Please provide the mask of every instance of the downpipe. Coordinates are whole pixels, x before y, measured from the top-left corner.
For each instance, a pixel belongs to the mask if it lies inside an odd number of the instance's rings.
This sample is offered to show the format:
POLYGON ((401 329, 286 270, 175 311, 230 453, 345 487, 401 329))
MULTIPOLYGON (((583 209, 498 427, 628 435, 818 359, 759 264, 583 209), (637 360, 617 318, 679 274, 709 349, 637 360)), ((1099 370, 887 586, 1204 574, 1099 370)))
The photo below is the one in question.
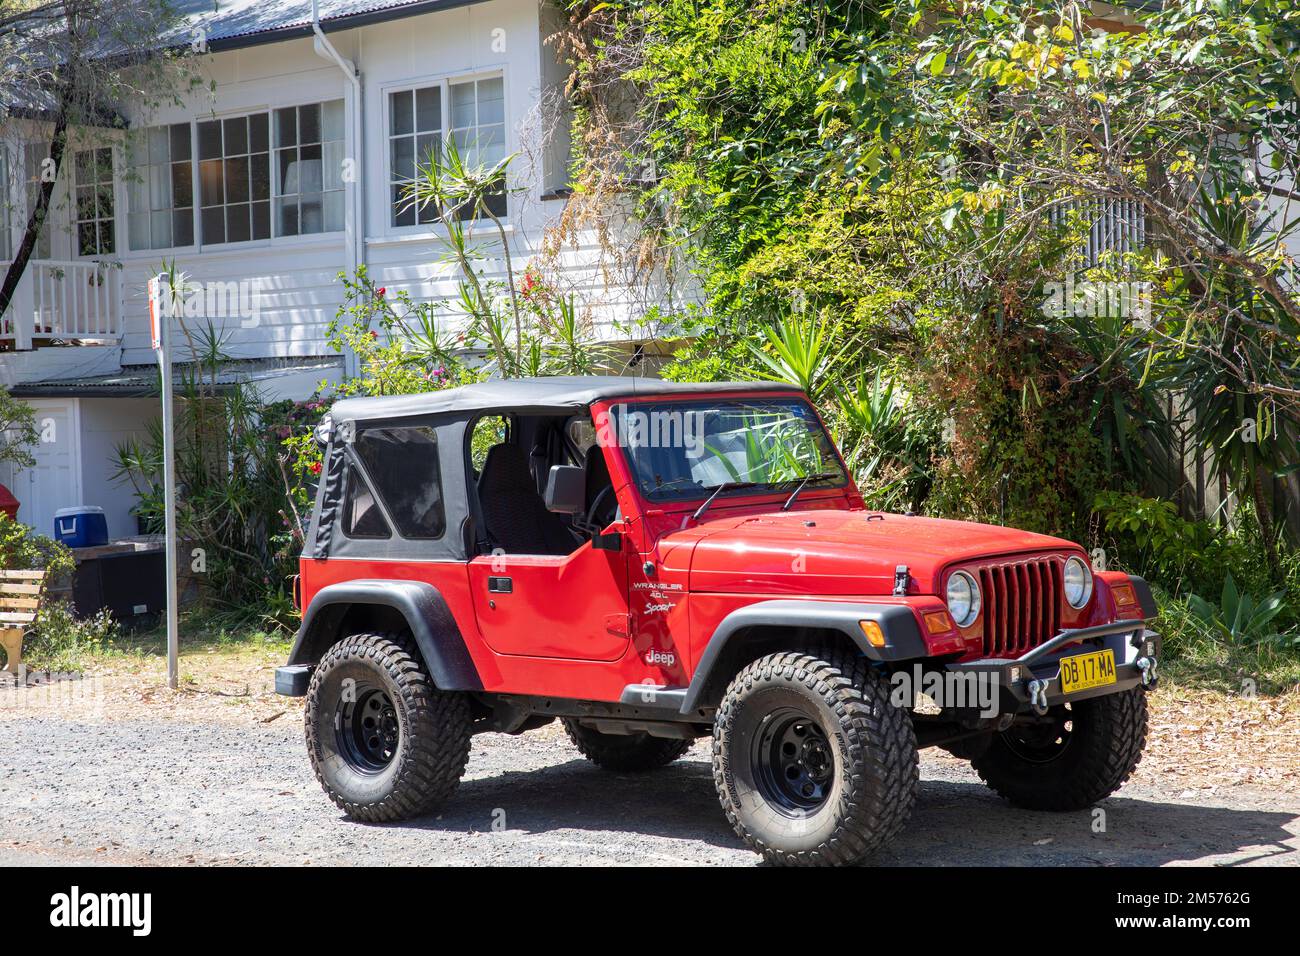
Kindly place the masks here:
MULTIPOLYGON (((355 63, 342 56, 326 35, 320 23, 319 0, 311 0, 311 20, 314 52, 323 59, 333 62, 343 73, 349 84, 351 105, 348 115, 350 153, 352 180, 344 184, 349 196, 345 211, 345 241, 347 271, 354 277, 366 262, 363 176, 362 172, 364 157, 363 89, 360 73, 355 63)), ((344 354, 344 376, 349 379, 359 373, 357 357, 350 348, 344 354)))

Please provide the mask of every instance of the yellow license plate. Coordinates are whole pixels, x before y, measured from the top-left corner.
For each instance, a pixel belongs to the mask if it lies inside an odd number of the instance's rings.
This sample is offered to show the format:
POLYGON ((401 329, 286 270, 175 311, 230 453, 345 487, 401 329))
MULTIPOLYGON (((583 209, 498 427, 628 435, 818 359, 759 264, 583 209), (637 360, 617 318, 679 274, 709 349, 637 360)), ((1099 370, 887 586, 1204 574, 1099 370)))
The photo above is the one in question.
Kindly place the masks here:
POLYGON ((1062 694, 1066 694, 1115 683, 1117 678, 1113 651, 1108 649, 1101 651, 1064 658, 1060 662, 1060 682, 1062 694))

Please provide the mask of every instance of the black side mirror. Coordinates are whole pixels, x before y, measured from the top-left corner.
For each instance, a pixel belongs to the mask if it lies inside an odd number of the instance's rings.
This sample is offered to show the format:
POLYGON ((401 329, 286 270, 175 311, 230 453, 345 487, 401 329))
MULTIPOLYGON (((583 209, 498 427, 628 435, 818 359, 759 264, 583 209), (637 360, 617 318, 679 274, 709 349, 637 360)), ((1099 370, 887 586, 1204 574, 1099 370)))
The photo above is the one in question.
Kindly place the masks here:
POLYGON ((544 499, 545 505, 549 511, 564 514, 577 514, 585 512, 586 504, 586 484, 585 469, 579 466, 555 465, 550 468, 544 499))

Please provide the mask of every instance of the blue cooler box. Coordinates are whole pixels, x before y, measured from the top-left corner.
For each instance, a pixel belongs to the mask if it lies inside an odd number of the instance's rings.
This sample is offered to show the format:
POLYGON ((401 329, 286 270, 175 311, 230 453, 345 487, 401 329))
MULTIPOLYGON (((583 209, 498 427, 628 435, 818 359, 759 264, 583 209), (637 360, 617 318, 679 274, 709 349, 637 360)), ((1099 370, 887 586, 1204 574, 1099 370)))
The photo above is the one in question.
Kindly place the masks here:
POLYGON ((90 506, 58 509, 55 515, 55 539, 71 548, 102 546, 109 542, 106 518, 103 508, 90 506))

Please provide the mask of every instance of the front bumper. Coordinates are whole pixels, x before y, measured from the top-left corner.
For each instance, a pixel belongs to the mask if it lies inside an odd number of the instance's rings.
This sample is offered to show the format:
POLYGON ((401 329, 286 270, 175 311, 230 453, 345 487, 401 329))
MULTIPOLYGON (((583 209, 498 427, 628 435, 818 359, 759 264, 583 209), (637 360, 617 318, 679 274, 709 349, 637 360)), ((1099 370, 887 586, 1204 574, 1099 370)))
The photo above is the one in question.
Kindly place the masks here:
POLYGON ((1157 677, 1158 663, 1162 649, 1162 640, 1159 634, 1147 628, 1143 620, 1125 620, 1109 624, 1063 631, 1055 637, 1015 659, 988 658, 947 664, 945 669, 952 673, 986 675, 985 679, 994 680, 1000 689, 1004 707, 1014 711, 1027 707, 1040 712, 1063 702, 1081 700, 1141 687, 1154 688, 1157 677), (1116 679, 1113 683, 1065 694, 1061 692, 1060 663, 1063 658, 1104 649, 1113 650, 1116 664, 1116 679))

